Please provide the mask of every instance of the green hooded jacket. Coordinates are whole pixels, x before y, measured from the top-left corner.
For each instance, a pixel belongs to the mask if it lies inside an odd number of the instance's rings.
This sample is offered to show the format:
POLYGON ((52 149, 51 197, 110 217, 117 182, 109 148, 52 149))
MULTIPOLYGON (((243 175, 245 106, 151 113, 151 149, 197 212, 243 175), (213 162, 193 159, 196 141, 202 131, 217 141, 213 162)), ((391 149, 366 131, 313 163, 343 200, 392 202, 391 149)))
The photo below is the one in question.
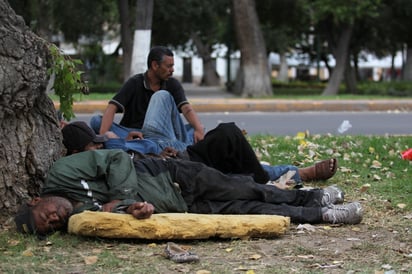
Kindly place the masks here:
POLYGON ((166 165, 162 165, 161 161, 151 161, 139 160, 134 163, 128 154, 122 150, 96 150, 83 152, 64 157, 56 161, 51 168, 41 192, 42 196, 49 195, 63 196, 83 206, 76 209, 76 213, 85 210, 99 210, 103 204, 107 203, 113 200, 124 200, 119 206, 127 206, 134 202, 145 201, 154 205, 156 213, 175 212, 187 212, 187 206, 183 198, 180 193, 179 188, 173 181, 166 165))

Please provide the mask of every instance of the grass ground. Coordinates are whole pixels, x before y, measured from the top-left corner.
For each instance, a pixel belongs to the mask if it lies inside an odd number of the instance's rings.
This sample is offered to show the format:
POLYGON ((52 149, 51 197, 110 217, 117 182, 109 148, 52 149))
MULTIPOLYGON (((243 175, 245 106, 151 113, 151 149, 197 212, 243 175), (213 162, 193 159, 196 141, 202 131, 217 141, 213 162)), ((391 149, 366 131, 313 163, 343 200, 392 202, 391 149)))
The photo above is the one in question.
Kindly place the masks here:
POLYGON ((187 247, 200 256, 200 262, 192 264, 177 264, 162 257, 166 241, 116 240, 78 237, 74 235, 56 234, 43 241, 39 241, 32 237, 24 237, 15 233, 11 224, 6 220, 0 233, 0 273, 204 273, 399 273, 412 273, 412 191, 411 176, 412 162, 401 159, 400 152, 412 147, 411 136, 307 136, 303 133, 296 136, 285 137, 257 136, 251 137, 250 141, 260 159, 275 164, 291 163, 303 167, 320 160, 335 157, 339 160, 339 168, 337 174, 326 182, 311 183, 306 186, 322 187, 335 183, 346 192, 346 201, 358 200, 362 203, 365 213, 362 223, 358 225, 319 225, 293 224, 285 235, 274 239, 222 240, 216 239, 193 241, 175 241, 187 247))

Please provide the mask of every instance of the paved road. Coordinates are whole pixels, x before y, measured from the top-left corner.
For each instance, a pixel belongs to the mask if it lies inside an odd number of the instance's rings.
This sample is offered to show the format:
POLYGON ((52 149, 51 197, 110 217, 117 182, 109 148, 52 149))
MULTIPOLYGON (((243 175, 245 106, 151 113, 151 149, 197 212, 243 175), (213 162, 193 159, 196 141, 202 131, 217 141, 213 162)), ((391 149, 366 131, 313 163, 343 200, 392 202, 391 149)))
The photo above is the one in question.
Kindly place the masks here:
MULTIPOLYGON (((198 113, 207 130, 213 129, 219 122, 235 122, 240 128, 244 129, 251 135, 262 134, 266 134, 282 136, 294 136, 297 132, 307 130, 312 134, 325 134, 329 133, 339 135, 339 134, 348 135, 412 135, 412 112, 212 112, 198 113), (338 129, 344 120, 348 120, 352 127, 342 133, 338 133, 338 129)), ((77 114, 76 120, 80 120, 89 122, 91 114, 77 114)), ((116 115, 116 121, 120 120, 121 115, 116 115)))

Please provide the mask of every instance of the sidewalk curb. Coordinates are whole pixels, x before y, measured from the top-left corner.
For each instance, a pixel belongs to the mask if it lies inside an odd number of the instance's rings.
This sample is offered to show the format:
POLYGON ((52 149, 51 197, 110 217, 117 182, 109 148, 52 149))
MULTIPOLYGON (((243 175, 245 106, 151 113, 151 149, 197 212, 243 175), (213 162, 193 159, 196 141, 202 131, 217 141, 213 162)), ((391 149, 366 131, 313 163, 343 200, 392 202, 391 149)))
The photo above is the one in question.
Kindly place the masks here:
MULTIPOLYGON (((221 99, 199 98, 190 100, 189 100, 196 112, 251 112, 255 111, 268 112, 310 111, 390 111, 407 112, 412 111, 412 99, 400 100, 327 100, 323 101, 307 100, 290 100, 278 99, 274 100, 256 99, 243 99, 239 98, 233 99, 221 99)), ((73 111, 76 113, 87 113, 102 112, 106 109, 107 101, 82 101, 73 103, 73 111)), ((58 109, 60 105, 58 102, 54 102, 55 108, 58 109)))

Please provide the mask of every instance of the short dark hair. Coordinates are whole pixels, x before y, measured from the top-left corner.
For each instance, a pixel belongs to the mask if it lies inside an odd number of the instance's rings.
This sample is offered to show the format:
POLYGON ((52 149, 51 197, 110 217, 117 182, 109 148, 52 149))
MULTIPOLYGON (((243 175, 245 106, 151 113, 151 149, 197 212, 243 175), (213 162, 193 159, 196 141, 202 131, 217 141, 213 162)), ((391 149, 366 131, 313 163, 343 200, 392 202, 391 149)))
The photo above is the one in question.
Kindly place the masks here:
POLYGON ((172 51, 168 48, 164 46, 156 46, 152 48, 151 49, 149 53, 147 61, 147 66, 149 70, 152 62, 152 61, 156 61, 159 65, 163 60, 164 55, 172 57, 174 56, 172 51))

